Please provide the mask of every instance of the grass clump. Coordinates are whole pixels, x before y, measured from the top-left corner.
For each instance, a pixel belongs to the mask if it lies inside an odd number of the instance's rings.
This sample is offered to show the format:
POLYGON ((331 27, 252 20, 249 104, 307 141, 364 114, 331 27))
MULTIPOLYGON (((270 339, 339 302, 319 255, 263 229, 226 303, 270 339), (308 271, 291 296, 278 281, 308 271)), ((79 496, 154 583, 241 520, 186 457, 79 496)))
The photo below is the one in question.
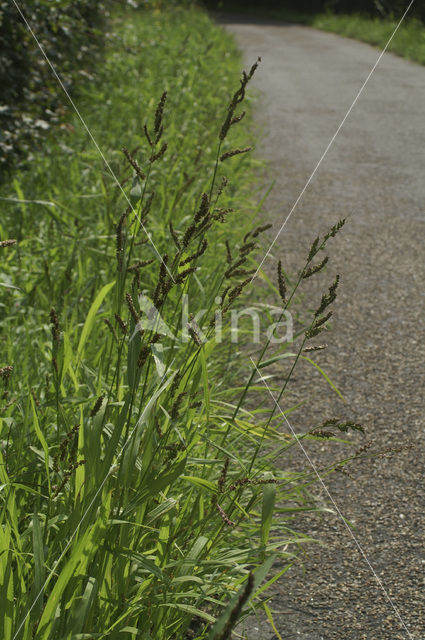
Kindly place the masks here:
MULTIPOLYGON (((256 373, 270 365, 265 356, 270 338, 260 352, 245 385, 239 387, 234 375, 241 353, 230 349, 225 360, 220 335, 229 336, 228 316, 252 283, 257 242, 267 225, 255 225, 251 194, 255 163, 247 153, 247 134, 240 124, 247 101, 245 93, 257 63, 237 81, 240 62, 230 39, 199 10, 177 9, 117 14, 103 67, 78 106, 108 159, 109 170, 70 110, 64 116, 62 136, 46 138, 46 145, 1 193, 3 214, 1 228, 2 339, 0 430, 1 519, 1 635, 4 640, 110 638, 178 639, 227 638, 239 618, 264 601, 262 581, 277 557, 282 563, 267 585, 289 570, 303 537, 290 528, 293 515, 316 507, 304 499, 314 474, 277 470, 273 462, 298 440, 282 431, 283 418, 271 403, 256 373), (253 412, 244 405, 248 392, 258 393, 261 403, 253 412), (263 449, 266 443, 275 444, 271 453, 263 449)), ((277 276, 284 316, 303 280, 326 266, 318 257, 341 224, 314 243, 294 285, 288 286, 280 264, 277 276)), ((299 353, 287 353, 288 343, 280 346, 272 360, 293 357, 295 368, 307 341, 325 329, 338 283, 335 279, 303 331, 299 353)), ((277 396, 284 403, 287 380, 277 396)))
MULTIPOLYGON (((399 19, 369 17, 361 14, 339 15, 334 15, 330 13, 315 15, 311 23, 313 27, 326 31, 333 32, 343 36, 360 40, 377 46, 383 50, 398 24, 399 19)), ((407 18, 399 28, 396 35, 388 46, 387 50, 421 64, 425 64, 425 26, 419 19, 407 18)))

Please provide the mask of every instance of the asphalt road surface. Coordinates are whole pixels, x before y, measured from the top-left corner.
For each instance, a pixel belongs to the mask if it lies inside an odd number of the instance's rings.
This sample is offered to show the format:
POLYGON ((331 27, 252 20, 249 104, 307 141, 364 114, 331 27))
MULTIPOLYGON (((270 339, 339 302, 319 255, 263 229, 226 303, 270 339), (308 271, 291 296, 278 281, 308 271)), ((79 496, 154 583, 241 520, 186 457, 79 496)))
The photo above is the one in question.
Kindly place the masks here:
MULTIPOLYGON (((330 347, 316 358, 345 395, 345 405, 308 366, 297 372, 296 393, 308 399, 308 404, 291 416, 294 428, 301 431, 333 415, 362 422, 376 448, 397 447, 409 443, 414 446, 388 458, 378 458, 353 469, 351 479, 336 473, 325 482, 345 517, 354 524, 353 532, 390 598, 391 604, 338 516, 302 520, 303 531, 323 539, 324 546, 312 545, 303 559, 305 566, 292 569, 275 590, 272 602, 277 628, 283 639, 318 640, 372 640, 425 639, 425 451, 424 442, 425 336, 424 325, 425 239, 425 68, 390 54, 385 54, 280 236, 264 266, 271 274, 279 256, 290 272, 300 268, 313 238, 347 215, 346 227, 330 246, 331 263, 323 277, 306 287, 313 305, 322 287, 338 272, 342 279, 331 333, 325 335, 330 347)), ((267 204, 265 218, 274 223, 270 241, 285 219, 380 54, 373 46, 306 28, 230 17, 224 20, 244 53, 247 68, 259 55, 263 60, 253 82, 259 94, 255 117, 260 131, 257 154, 268 162, 267 179, 277 181, 267 204)), ((248 623, 245 638, 270 640, 277 637, 268 624, 254 619, 248 623)), ((320 450, 312 453, 316 464, 321 464, 320 450)), ((309 465, 300 453, 297 464, 309 465)))

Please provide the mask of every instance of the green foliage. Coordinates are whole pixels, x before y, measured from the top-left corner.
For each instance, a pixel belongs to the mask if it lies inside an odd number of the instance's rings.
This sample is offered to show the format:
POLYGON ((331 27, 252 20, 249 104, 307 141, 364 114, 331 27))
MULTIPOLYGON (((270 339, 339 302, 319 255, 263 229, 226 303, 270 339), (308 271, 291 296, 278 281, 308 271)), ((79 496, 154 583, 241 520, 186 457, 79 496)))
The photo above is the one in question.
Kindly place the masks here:
MULTIPOLYGON (((52 123, 60 121, 64 96, 43 55, 13 2, 1 1, 0 6, 0 84, 1 88, 0 109, 0 170, 4 170, 11 161, 30 152, 36 143, 41 141, 52 123)), ((98 2, 94 0, 63 0, 52 2, 45 0, 30 0, 17 3, 46 54, 60 74, 66 88, 70 92, 83 73, 88 78, 98 58, 103 40, 102 26, 105 18, 108 2, 98 2)))
MULTIPOLYGON (((112 176, 80 122, 70 111, 60 135, 46 137, 44 152, 35 154, 29 170, 17 172, 14 181, 2 189, 1 239, 15 237, 18 244, 2 244, 1 286, 0 514, 0 630, 4 640, 79 640, 85 638, 137 638, 161 640, 220 637, 267 597, 260 583, 276 557, 281 566, 268 585, 291 566, 298 547, 308 539, 293 530, 292 519, 301 511, 318 510, 307 494, 315 474, 276 469, 274 461, 298 441, 282 427, 283 417, 271 407, 268 393, 247 359, 229 342, 229 325, 223 321, 224 343, 215 340, 214 317, 240 301, 255 249, 253 189, 257 164, 248 154, 225 155, 249 142, 240 116, 239 57, 231 40, 199 10, 162 10, 159 4, 152 11, 116 14, 113 38, 94 82, 82 90, 78 107, 109 162, 112 176), (153 300, 167 326, 151 322, 142 293, 153 300), (185 294, 193 314, 206 310, 203 318, 180 321, 185 294), (239 387, 248 369, 252 372, 245 386, 239 387), (245 401, 255 396, 255 411, 245 401)), ((299 352, 286 354, 294 364, 278 396, 286 413, 293 409, 285 387, 311 332, 323 331, 335 283, 303 330, 299 352)), ((283 304, 289 309, 312 262, 334 232, 315 242, 283 304)), ((266 375, 267 341, 255 364, 266 375)), ((321 438, 312 432, 299 437, 321 438)), ((288 350, 285 342, 275 356, 288 350)))
MULTIPOLYGON (((321 14, 314 17, 311 25, 316 28, 364 41, 382 48, 387 44, 398 23, 397 19, 393 18, 382 19, 369 17, 362 14, 344 15, 321 14)), ((425 64, 425 25, 417 19, 407 18, 398 30, 396 35, 387 49, 392 52, 421 64, 425 64)))

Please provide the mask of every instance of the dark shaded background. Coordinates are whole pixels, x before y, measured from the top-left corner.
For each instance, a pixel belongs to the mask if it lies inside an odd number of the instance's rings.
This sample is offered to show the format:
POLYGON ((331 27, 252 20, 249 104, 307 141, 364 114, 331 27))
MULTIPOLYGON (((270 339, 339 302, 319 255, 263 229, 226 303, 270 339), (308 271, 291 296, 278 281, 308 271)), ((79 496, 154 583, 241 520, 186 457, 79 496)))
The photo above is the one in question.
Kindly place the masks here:
MULTIPOLYGON (((57 82, 14 4, 9 0, 0 0, 0 180, 4 178, 5 172, 21 159, 29 155, 45 135, 50 126, 58 121, 60 110, 65 101, 57 82)), ((89 74, 95 68, 104 43, 104 26, 112 0, 61 0, 55 3, 48 0, 27 0, 18 4, 49 58, 59 70, 62 80, 68 91, 72 91, 75 79, 82 73, 89 74)))
MULTIPOLYGON (((263 9, 283 9, 295 13, 305 12, 306 13, 314 13, 328 11, 336 13, 363 13, 371 16, 380 17, 397 17, 401 16, 409 4, 409 0, 295 0, 263 0, 260 2, 257 0, 204 0, 204 4, 209 8, 234 10, 239 8, 245 10, 250 8, 263 9)), ((413 16, 425 20, 425 2, 422 0, 417 0, 411 8, 409 13, 413 16)))

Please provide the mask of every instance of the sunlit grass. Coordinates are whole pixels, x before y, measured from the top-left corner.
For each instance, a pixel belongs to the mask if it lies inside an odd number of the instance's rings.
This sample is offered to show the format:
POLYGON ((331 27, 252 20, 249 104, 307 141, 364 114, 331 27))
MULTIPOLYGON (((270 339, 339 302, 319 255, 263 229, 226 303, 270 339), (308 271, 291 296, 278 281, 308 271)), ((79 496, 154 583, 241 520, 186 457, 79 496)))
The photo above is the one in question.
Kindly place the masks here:
MULTIPOLYGON (((336 33, 347 37, 354 38, 384 48, 396 28, 399 21, 394 19, 386 19, 372 18, 360 15, 334 15, 330 14, 319 14, 312 19, 311 25, 319 29, 336 33)), ((421 64, 425 64, 425 25, 418 20, 407 18, 402 24, 390 44, 387 50, 421 64)))
MULTIPOLYGON (((297 442, 281 429, 282 417, 270 407, 270 398, 241 350, 229 342, 229 322, 223 322, 224 343, 215 340, 214 319, 240 300, 256 264, 255 184, 257 164, 248 154, 219 158, 252 142, 249 126, 229 120, 229 101, 239 85, 241 60, 231 39, 198 10, 175 10, 119 14, 113 21, 104 67, 80 91, 79 108, 132 205, 132 209, 71 109, 64 113, 61 128, 2 191, 1 239, 16 238, 17 243, 1 247, 1 330, 0 481, 1 485, 0 570, 0 635, 4 640, 110 638, 178 639, 185 638, 225 638, 238 618, 263 601, 260 583, 278 557, 281 566, 270 576, 271 584, 291 566, 298 547, 308 539, 292 529, 293 515, 317 508, 305 495, 315 475, 276 468, 274 461, 297 442), (172 333, 149 323, 141 293, 153 300, 172 333), (196 319, 181 320, 184 295, 193 314, 207 310, 199 322, 207 340, 202 343, 196 319), (255 411, 244 406, 247 392, 257 398, 255 411), (121 152, 125 145, 136 172, 121 152), (151 236, 155 249, 140 226, 140 219, 151 236), (157 158, 165 140, 168 148, 157 158)), ((299 352, 287 353, 288 342, 274 353, 273 364, 290 357, 296 363, 307 340, 321 332, 334 294, 332 287, 304 329, 299 352)), ((279 304, 288 309, 310 268, 330 238, 317 239, 287 294, 284 275, 279 271, 279 304)), ((273 388, 285 411, 291 411, 285 382, 281 390, 273 388)), ((249 107, 249 94, 243 102, 231 101, 232 117, 249 107)), ((265 376, 268 366, 265 347, 255 362, 265 376)), ((307 433, 303 438, 322 438, 321 434, 307 433)))

